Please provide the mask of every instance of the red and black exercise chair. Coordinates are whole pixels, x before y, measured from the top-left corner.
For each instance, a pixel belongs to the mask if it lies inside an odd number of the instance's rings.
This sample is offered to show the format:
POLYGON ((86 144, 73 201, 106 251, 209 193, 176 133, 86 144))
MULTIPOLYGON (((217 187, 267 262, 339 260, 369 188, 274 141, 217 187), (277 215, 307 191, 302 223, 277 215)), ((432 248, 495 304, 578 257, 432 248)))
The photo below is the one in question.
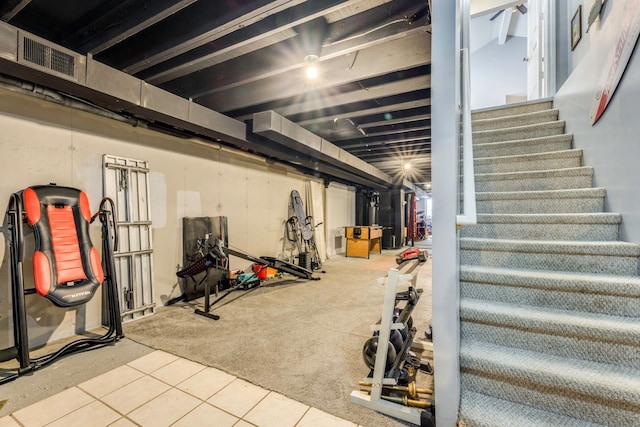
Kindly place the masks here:
POLYGON ((82 191, 74 188, 52 185, 32 186, 11 196, 5 219, 5 234, 10 250, 11 284, 13 311, 14 346, 0 351, 0 362, 16 358, 20 365, 17 372, 0 379, 0 384, 12 380, 25 373, 33 371, 50 363, 63 356, 116 342, 123 337, 113 257, 113 249, 116 243, 116 233, 111 230, 115 223, 113 202, 107 198, 102 200, 98 211, 92 218, 87 195, 82 191), (104 281, 106 288, 103 294, 108 313, 108 329, 103 336, 82 338, 69 343, 53 353, 36 358, 30 358, 25 295, 36 293, 47 298, 56 306, 66 308, 81 305, 89 301, 104 281), (33 267, 34 287, 25 289, 22 265, 25 251, 23 225, 25 221, 32 228, 35 239, 35 250, 33 256, 33 267), (102 259, 90 241, 89 225, 98 216, 102 224, 102 259))

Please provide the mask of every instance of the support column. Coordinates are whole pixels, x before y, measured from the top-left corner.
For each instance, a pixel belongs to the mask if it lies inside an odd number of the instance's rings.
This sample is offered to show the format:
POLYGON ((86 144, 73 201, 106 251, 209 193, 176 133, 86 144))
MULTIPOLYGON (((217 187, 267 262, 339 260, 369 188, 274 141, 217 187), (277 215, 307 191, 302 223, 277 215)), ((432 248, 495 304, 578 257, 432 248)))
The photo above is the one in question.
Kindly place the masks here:
POLYGON ((383 237, 382 243, 384 249, 398 248, 403 245, 404 236, 403 231, 405 226, 403 204, 405 191, 400 188, 380 191, 380 210, 379 212, 380 224, 383 228, 383 237))
MULTIPOLYGON (((433 27, 432 32, 432 78, 432 128, 433 224, 435 232, 432 239, 434 256, 432 279, 432 324, 433 328, 435 399, 438 426, 456 426, 460 396, 459 347, 459 290, 458 273, 459 269, 456 224, 457 207, 459 196, 458 188, 459 182, 457 149, 459 142, 458 104, 456 95, 458 91, 456 78, 459 74, 459 56, 456 41, 456 2, 449 0, 432 0, 433 27)), ((463 3, 469 0, 458 0, 463 3)))

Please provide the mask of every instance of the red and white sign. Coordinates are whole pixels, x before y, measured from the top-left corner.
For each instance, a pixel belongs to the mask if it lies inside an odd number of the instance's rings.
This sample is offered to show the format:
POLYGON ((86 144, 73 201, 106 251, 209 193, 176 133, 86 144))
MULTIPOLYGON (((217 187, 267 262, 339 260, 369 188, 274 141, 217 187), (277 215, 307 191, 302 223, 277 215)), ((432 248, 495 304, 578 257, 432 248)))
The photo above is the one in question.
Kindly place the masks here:
POLYGON ((603 114, 613 95, 623 75, 629 60, 633 52, 637 40, 640 33, 640 0, 628 0, 624 7, 625 17, 617 43, 614 49, 605 64, 609 65, 604 70, 595 94, 590 115, 590 121, 593 126, 603 114))

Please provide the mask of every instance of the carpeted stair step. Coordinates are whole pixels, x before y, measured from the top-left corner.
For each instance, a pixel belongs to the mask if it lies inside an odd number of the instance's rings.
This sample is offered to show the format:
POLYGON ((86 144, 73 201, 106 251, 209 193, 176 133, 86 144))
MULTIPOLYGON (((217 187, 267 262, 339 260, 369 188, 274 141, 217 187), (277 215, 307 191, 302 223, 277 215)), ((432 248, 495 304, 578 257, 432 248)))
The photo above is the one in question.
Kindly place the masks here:
MULTIPOLYGON (((612 426, 640 426, 640 371, 635 369, 576 359, 572 359, 474 341, 466 339, 461 341, 460 356, 462 390, 478 393, 528 406, 532 406, 540 410, 558 413, 562 416, 580 419, 593 423, 612 426)), ((486 408, 489 417, 491 408, 486 408)))
POLYGON ((494 157, 501 156, 520 155, 552 152, 557 151, 568 150, 572 148, 573 134, 558 135, 542 137, 499 142, 478 143, 474 141, 473 149, 474 153, 474 158, 494 157))
POLYGON ((460 304, 461 338, 532 351, 540 351, 557 356, 617 365, 640 370, 640 319, 636 317, 622 317, 603 314, 546 308, 467 298, 462 298, 460 304))
POLYGON ((597 274, 508 269, 492 267, 462 265, 460 269, 460 297, 488 300, 512 304, 522 304, 530 306, 540 306, 557 309, 632 317, 640 316, 638 308, 640 297, 640 276, 597 275, 597 274))
POLYGON ((579 167, 582 165, 582 150, 576 149, 567 150, 539 153, 519 155, 513 155, 494 157, 475 158, 474 163, 475 173, 479 174, 490 173, 500 173, 526 171, 557 169, 579 167))
POLYGON ((459 419, 463 426, 586 426, 591 425, 640 426, 640 245, 617 241, 621 214, 603 213, 605 188, 591 188, 593 170, 582 166, 582 151, 571 149, 573 135, 564 133, 565 125, 548 101, 473 112, 472 117, 478 225, 462 227, 459 241, 460 283, 460 347, 461 397, 459 419))
POLYGON ((484 394, 463 390, 461 394, 460 409, 460 426, 473 427, 518 426, 555 427, 561 426, 566 427, 602 427, 600 423, 590 423, 580 419, 574 418, 516 403, 488 396, 484 394))
POLYGON ((640 254, 640 245, 624 242, 587 242, 565 241, 535 241, 476 238, 460 238, 460 265, 482 265, 490 267, 543 270, 637 276, 640 254))
POLYGON ((464 226, 460 230, 460 237, 470 237, 504 239, 597 241, 614 241, 618 239, 618 228, 622 219, 619 213, 573 213, 571 214, 477 214, 477 225, 464 226))
POLYGON ((553 104, 551 100, 544 100, 546 101, 532 102, 526 102, 518 104, 511 104, 496 108, 492 108, 480 110, 476 110, 472 112, 472 121, 486 119, 502 117, 529 113, 539 111, 549 110, 553 108, 553 104))
POLYGON ((584 166, 582 167, 533 171, 478 174, 475 175, 476 191, 481 192, 520 191, 556 190, 565 189, 589 188, 592 186, 593 168, 584 166))
POLYGON ((590 213, 603 211, 605 192, 604 188, 589 188, 585 189, 528 191, 498 192, 476 192, 477 212, 481 214, 488 213, 512 214, 523 213, 590 213))
POLYGON ((472 131, 480 131, 493 130, 534 124, 551 122, 558 120, 559 110, 555 109, 549 109, 535 112, 531 112, 520 114, 516 114, 494 118, 478 119, 472 121, 472 131))
POLYGON ((542 123, 531 125, 519 126, 503 129, 483 131, 472 131, 473 144, 478 144, 494 142, 500 142, 559 135, 564 133, 565 125, 565 121, 553 121, 555 122, 542 123))

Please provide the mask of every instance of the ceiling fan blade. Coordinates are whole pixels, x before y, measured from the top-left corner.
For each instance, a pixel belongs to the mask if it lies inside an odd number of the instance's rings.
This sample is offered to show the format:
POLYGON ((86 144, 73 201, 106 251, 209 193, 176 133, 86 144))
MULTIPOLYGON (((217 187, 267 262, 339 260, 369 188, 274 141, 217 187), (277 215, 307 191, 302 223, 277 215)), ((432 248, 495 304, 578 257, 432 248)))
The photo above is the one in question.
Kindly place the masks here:
POLYGON ((495 14, 488 20, 492 21, 495 20, 498 16, 504 12, 504 9, 503 9, 499 11, 495 14))

